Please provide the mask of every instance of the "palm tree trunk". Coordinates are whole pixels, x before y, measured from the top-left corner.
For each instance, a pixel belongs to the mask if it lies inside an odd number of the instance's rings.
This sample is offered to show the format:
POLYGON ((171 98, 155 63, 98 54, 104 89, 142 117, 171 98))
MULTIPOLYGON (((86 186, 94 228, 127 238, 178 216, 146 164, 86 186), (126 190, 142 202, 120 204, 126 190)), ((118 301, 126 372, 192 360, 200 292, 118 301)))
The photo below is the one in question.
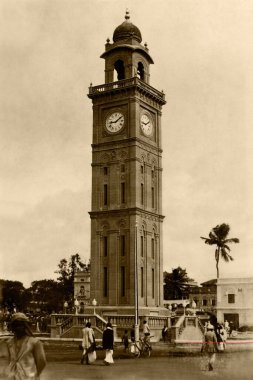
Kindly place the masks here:
POLYGON ((220 249, 218 247, 217 253, 216 264, 217 276, 217 280, 219 277, 219 261, 220 253, 220 249))

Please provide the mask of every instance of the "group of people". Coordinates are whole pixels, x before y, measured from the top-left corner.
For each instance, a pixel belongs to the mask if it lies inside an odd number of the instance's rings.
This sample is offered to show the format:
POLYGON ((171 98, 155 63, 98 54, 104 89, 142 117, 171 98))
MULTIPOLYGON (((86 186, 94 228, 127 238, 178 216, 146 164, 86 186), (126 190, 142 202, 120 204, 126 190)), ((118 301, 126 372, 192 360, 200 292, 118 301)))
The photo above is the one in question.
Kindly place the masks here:
MULTIPOLYGON (((85 327, 83 328, 82 333, 83 334, 82 345, 83 353, 82 351, 81 364, 91 365, 89 364, 93 363, 96 359, 96 345, 94 332, 91 326, 91 322, 87 322, 85 327)), ((114 363, 113 358, 113 353, 114 335, 111 323, 109 321, 106 325, 106 328, 103 332, 102 341, 102 346, 105 351, 105 356, 104 361, 105 365, 109 365, 114 363)))
POLYGON ((228 332, 225 326, 225 325, 217 323, 217 321, 214 321, 213 324, 210 322, 205 323, 204 339, 201 351, 206 353, 208 357, 208 370, 212 372, 214 364, 216 357, 216 353, 219 352, 224 351, 226 347, 226 341, 228 336, 228 332))

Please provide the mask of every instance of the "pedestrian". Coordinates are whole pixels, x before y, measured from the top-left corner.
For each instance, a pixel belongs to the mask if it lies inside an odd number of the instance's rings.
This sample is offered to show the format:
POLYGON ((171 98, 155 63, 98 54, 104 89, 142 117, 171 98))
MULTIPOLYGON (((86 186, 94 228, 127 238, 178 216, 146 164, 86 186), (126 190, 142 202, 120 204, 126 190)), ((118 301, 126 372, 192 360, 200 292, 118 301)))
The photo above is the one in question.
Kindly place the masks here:
POLYGON ((10 325, 11 331, 15 335, 7 340, 6 341, 8 355, 7 357, 9 365, 6 371, 6 378, 13 380, 39 380, 41 372, 42 372, 46 364, 46 358, 42 342, 37 338, 33 337, 33 335, 29 325, 29 319, 24 313, 18 312, 12 315, 10 325))
POLYGON ((220 334, 222 341, 223 346, 223 350, 227 349, 226 348, 227 334, 227 332, 223 324, 221 324, 220 334))
POLYGON ((130 332, 130 338, 132 343, 136 342, 135 341, 135 326, 133 325, 130 332))
POLYGON ((168 335, 168 327, 165 325, 167 324, 165 324, 162 330, 162 337, 164 342, 166 342, 168 335))
POLYGON ((150 331, 150 329, 146 320, 144 320, 143 323, 143 328, 144 340, 145 344, 149 347, 151 347, 149 343, 150 331))
POLYGON ((85 360, 86 365, 88 365, 92 362, 96 360, 95 341, 94 332, 92 328, 91 327, 91 323, 87 321, 85 328, 82 329, 83 338, 82 343, 83 351, 81 360, 81 364, 85 363, 84 362, 85 360))
POLYGON ((127 328, 124 332, 124 334, 122 338, 122 341, 124 345, 124 349, 125 353, 128 349, 129 345, 128 331, 127 328))
POLYGON ((106 328, 103 333, 102 340, 103 349, 105 350, 105 357, 104 361, 105 365, 109 365, 113 363, 114 363, 113 358, 113 352, 114 336, 112 326, 110 322, 109 321, 106 325, 106 328))
POLYGON ((208 357, 208 367, 209 371, 212 371, 216 356, 216 352, 218 351, 217 343, 217 339, 215 334, 213 325, 210 324, 210 322, 207 326, 207 331, 204 336, 204 340, 203 342, 201 351, 206 353, 208 357))

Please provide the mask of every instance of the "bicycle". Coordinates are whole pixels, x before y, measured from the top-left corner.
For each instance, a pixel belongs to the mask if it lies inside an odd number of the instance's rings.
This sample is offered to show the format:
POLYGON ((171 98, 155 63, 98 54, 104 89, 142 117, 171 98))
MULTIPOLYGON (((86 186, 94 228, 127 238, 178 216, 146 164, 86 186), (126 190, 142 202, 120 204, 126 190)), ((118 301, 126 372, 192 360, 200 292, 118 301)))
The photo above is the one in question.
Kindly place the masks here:
POLYGON ((146 357, 150 357, 152 349, 152 348, 150 344, 150 338, 154 336, 149 336, 148 339, 140 338, 139 342, 134 342, 132 352, 135 356, 135 357, 139 357, 141 356, 146 357))

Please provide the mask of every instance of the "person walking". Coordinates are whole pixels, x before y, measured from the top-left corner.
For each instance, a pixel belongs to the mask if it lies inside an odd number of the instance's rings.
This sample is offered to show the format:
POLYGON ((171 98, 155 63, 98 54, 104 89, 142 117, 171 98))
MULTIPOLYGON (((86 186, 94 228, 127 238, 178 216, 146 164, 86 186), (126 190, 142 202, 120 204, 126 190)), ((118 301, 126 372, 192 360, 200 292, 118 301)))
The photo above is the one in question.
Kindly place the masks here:
POLYGON ((215 334, 213 325, 210 324, 210 322, 207 326, 207 331, 204 336, 204 339, 201 351, 206 353, 208 358, 208 370, 211 371, 213 370, 213 366, 215 361, 216 356, 216 352, 218 351, 217 339, 215 334))
POLYGON ((106 328, 103 333, 102 340, 103 349, 105 350, 105 357, 104 361, 105 365, 109 365, 113 363, 114 363, 113 358, 113 349, 114 339, 114 335, 111 323, 109 321, 106 325, 106 328))
POLYGON ((83 337, 82 343, 83 351, 81 360, 81 364, 85 363, 84 362, 85 360, 86 365, 89 365, 90 364, 89 355, 90 353, 95 351, 95 339, 93 330, 91 327, 91 323, 89 322, 87 322, 85 328, 84 327, 82 331, 83 337))
POLYGON ((166 342, 166 341, 168 337, 168 327, 165 325, 167 324, 165 324, 162 330, 162 337, 164 342, 166 342))
POLYGON ((29 325, 29 318, 24 313, 18 312, 13 314, 10 324, 11 331, 13 332, 14 336, 10 338, 6 341, 7 351, 7 360, 9 364, 6 370, 6 379, 15 380, 39 380, 41 372, 42 372, 46 364, 46 358, 42 342, 37 338, 33 337, 33 335, 29 325))
POLYGON ((124 345, 124 351, 126 352, 128 350, 129 344, 128 330, 126 329, 124 332, 124 334, 122 338, 122 341, 124 345))
POLYGON ((136 342, 135 341, 135 326, 133 325, 130 332, 130 338, 132 343, 136 342))

